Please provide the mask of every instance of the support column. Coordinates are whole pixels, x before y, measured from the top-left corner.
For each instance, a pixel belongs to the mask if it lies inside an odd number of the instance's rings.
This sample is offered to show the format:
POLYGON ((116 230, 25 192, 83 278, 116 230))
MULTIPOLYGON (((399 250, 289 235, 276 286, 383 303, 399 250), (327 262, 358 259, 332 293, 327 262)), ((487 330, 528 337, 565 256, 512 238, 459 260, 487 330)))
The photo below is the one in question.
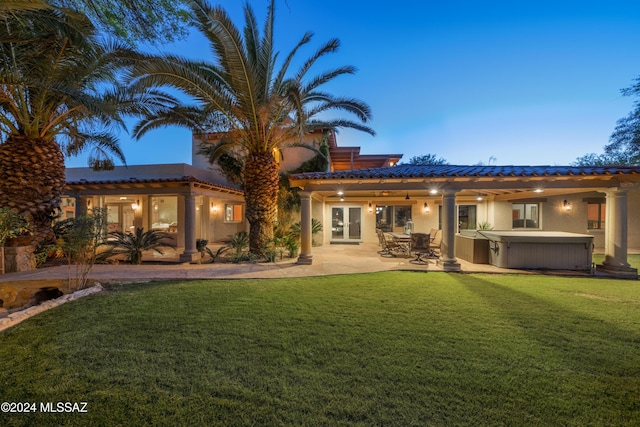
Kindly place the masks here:
POLYGON ((623 278, 629 278, 638 279, 638 274, 637 269, 631 268, 627 260, 628 248, 627 194, 628 189, 617 188, 607 191, 606 199, 606 206, 605 255, 605 259, 603 264, 596 266, 598 271, 618 277, 623 278))
POLYGON ((313 256, 311 252, 312 244, 312 223, 311 216, 312 206, 311 192, 303 192, 305 191, 299 193, 301 201, 301 252, 296 263, 306 265, 311 265, 313 260, 313 256))
POLYGON ((455 257, 455 250, 454 246, 456 226, 455 197, 456 192, 452 190, 447 190, 443 193, 442 224, 442 234, 441 255, 438 264, 443 266, 444 271, 461 271, 461 267, 456 258, 455 257))
POLYGON ((184 196, 184 235, 185 247, 184 251, 180 256, 180 262, 193 262, 198 260, 201 255, 196 249, 196 206, 195 204, 196 200, 194 194, 188 194, 184 196))

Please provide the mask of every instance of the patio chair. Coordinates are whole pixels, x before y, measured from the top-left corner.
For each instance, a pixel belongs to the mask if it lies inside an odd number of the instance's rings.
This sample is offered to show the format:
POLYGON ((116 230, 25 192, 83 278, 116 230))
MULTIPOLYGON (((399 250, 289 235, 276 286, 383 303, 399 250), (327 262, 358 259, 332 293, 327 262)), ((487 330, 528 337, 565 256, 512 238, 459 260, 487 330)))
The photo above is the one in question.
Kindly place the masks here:
POLYGON ((409 262, 420 264, 427 264, 428 266, 428 261, 427 257, 432 253, 432 249, 430 247, 431 242, 429 234, 423 233, 412 233, 411 236, 410 254, 413 253, 414 259, 409 262))
POLYGON ((381 249, 377 252, 380 253, 385 252, 386 248, 385 250, 386 245, 385 244, 385 240, 384 235, 382 230, 378 228, 376 228, 376 233, 379 240, 379 244, 381 249))
POLYGON ((383 245, 384 243, 383 250, 379 252, 381 256, 390 257, 394 257, 399 255, 400 253, 405 254, 408 252, 406 246, 397 241, 391 234, 387 233, 383 233, 383 245))
POLYGON ((440 256, 441 251, 442 235, 442 230, 436 230, 435 234, 430 236, 432 236, 430 244, 431 252, 429 256, 432 257, 436 257, 440 256))

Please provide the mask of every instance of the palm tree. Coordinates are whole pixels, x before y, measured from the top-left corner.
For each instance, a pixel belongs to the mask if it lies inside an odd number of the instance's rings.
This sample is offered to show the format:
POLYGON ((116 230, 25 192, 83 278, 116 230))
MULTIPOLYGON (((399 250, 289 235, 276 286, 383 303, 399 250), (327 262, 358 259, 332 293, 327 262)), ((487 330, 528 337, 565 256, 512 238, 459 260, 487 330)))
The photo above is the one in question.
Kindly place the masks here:
POLYGON ((114 126, 123 126, 122 115, 135 111, 136 104, 130 92, 118 88, 117 80, 132 54, 126 47, 99 41, 92 25, 83 15, 53 8, 18 8, 8 13, 0 13, 0 207, 9 208, 28 217, 34 228, 34 240, 39 241, 52 237, 52 221, 65 185, 64 155, 76 155, 90 147, 89 163, 96 169, 113 168, 113 155, 124 163, 124 156, 113 133, 114 126))
POLYGON ((174 87, 196 101, 195 105, 179 105, 143 119, 133 132, 138 137, 151 130, 169 124, 185 126, 198 131, 206 131, 207 123, 215 123, 216 127, 225 131, 225 136, 209 150, 212 163, 228 152, 243 159, 242 173, 246 204, 246 216, 250 226, 250 251, 257 254, 272 236, 277 207, 279 168, 273 152, 291 146, 306 146, 301 142, 304 134, 320 129, 352 128, 374 134, 373 130, 364 125, 371 117, 370 108, 364 103, 355 99, 333 96, 321 90, 322 86, 339 76, 356 72, 353 66, 344 66, 324 72, 312 78, 308 78, 308 73, 317 60, 337 50, 340 42, 334 39, 323 45, 293 73, 289 75, 289 68, 299 49, 310 42, 312 37, 310 33, 305 34, 291 52, 278 64, 278 52, 274 51, 274 0, 270 2, 262 36, 252 9, 248 3, 245 7, 245 27, 242 33, 221 7, 210 7, 205 0, 194 0, 190 4, 192 22, 207 37, 214 55, 214 62, 192 61, 173 55, 146 58, 135 71, 136 84, 145 87, 174 87), (355 114, 358 121, 319 118, 320 114, 337 110, 355 114))

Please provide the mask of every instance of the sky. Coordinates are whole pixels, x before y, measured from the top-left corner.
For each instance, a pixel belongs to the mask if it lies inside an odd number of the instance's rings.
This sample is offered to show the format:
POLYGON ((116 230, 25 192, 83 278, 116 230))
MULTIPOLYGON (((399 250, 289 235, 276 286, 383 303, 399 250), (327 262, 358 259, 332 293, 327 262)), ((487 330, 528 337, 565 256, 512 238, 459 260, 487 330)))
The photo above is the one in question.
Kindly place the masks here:
MULTIPOLYGON (((492 164, 507 165, 567 165, 588 152, 602 153, 617 121, 632 110, 635 98, 622 96, 620 90, 631 85, 640 74, 640 2, 615 0, 603 1, 519 1, 485 1, 425 0, 391 3, 366 0, 276 0, 275 44, 282 57, 286 56, 306 31, 315 33, 311 43, 297 54, 301 61, 311 56, 320 45, 334 37, 341 41, 341 50, 324 58, 312 69, 311 76, 342 65, 354 65, 359 71, 354 75, 342 76, 322 88, 335 95, 359 98, 371 106, 374 118, 369 124, 376 132, 376 136, 351 130, 340 130, 337 137, 339 146, 360 146, 362 154, 403 154, 403 162, 420 155, 434 154, 456 165, 492 164)), ((191 163, 191 136, 188 130, 169 127, 151 132, 137 142, 121 131, 120 140, 128 164, 191 163)), ((156 48, 194 59, 213 60, 207 43, 201 35, 192 33, 187 40, 156 48)), ((239 27, 243 27, 242 0, 217 1, 225 8, 239 27)), ((264 22, 268 0, 249 0, 260 23, 264 22)), ((69 167, 86 166, 86 156, 66 160, 69 167)))

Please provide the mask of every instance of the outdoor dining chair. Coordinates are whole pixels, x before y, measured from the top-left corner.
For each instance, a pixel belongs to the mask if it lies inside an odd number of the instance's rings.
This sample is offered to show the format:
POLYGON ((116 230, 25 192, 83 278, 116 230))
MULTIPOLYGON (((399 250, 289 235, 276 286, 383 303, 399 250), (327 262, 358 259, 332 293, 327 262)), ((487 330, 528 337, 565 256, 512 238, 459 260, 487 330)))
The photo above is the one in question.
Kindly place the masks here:
POLYGON ((411 235, 410 252, 415 258, 409 262, 421 264, 428 264, 428 258, 432 252, 430 246, 431 244, 430 235, 425 233, 412 233, 411 235))
POLYGON ((430 246, 432 252, 430 256, 438 256, 440 255, 442 239, 442 230, 436 230, 435 235, 431 235, 431 239, 430 246))

